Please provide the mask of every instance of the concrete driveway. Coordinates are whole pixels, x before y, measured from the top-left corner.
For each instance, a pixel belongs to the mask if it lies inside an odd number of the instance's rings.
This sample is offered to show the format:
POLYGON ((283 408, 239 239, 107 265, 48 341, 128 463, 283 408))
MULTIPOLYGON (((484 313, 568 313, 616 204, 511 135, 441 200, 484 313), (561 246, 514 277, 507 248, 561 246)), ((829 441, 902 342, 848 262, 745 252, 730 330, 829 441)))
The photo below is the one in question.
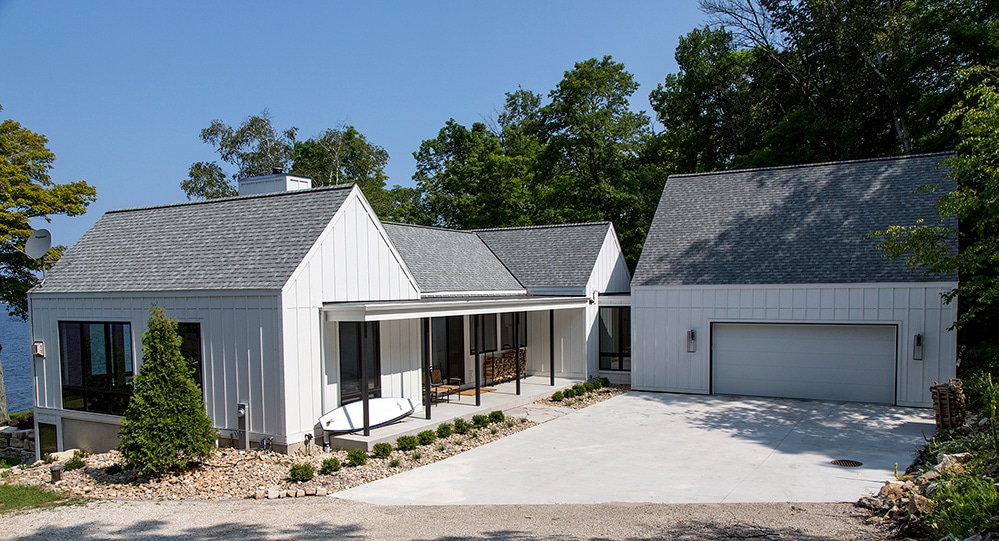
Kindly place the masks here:
POLYGON ((369 503, 400 505, 460 505, 637 502, 666 503, 824 502, 853 501, 876 490, 892 476, 896 461, 902 471, 911 461, 918 446, 935 431, 932 410, 832 402, 631 392, 440 462, 338 493, 337 497, 369 503), (846 468, 829 463, 837 458, 863 462, 862 467, 846 468))

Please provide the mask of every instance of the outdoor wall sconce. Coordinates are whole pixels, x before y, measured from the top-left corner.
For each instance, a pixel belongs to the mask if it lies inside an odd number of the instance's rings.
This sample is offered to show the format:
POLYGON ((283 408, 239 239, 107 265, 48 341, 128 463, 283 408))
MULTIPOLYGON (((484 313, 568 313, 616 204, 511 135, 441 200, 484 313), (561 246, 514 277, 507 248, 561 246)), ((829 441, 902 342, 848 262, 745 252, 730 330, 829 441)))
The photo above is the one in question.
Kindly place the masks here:
POLYGON ((917 334, 914 336, 913 347, 913 360, 923 360, 923 338, 921 334, 917 334))
POLYGON ((34 341, 32 350, 34 356, 39 357, 44 357, 45 353, 44 342, 42 341, 34 341))
POLYGON ((687 352, 692 353, 696 352, 696 334, 694 330, 688 330, 687 333, 687 352))

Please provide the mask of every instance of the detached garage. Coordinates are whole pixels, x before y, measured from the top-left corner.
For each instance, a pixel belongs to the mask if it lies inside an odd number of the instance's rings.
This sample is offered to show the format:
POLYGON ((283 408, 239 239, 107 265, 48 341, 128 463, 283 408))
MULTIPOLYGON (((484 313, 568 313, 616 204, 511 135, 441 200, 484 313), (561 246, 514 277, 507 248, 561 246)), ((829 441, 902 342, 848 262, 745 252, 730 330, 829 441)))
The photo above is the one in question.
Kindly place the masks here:
POLYGON ((939 163, 948 155, 924 155, 669 177, 632 283, 632 388, 640 390, 852 401, 915 406, 931 406, 930 385, 954 377, 956 369, 956 333, 948 329, 956 318, 956 301, 946 304, 941 296, 958 285, 956 276, 911 272, 902 260, 886 260, 867 234, 892 225, 934 221, 938 194, 952 187, 939 163), (928 184, 940 186, 936 193, 917 189, 928 184))

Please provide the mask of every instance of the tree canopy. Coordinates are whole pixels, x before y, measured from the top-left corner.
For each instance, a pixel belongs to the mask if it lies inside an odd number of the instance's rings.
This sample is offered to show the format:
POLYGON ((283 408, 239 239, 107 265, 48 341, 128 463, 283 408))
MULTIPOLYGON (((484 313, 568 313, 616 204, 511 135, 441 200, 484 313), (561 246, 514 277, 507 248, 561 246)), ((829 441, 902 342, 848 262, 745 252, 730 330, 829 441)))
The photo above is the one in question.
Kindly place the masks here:
MULTIPOLYGON (((27 240, 33 231, 30 221, 34 218, 45 218, 54 215, 76 216, 85 213, 90 203, 96 201, 96 189, 82 180, 63 184, 55 184, 50 175, 56 156, 47 148, 48 138, 21 126, 18 122, 7 118, 0 125, 0 302, 6 303, 10 315, 27 318, 27 291, 37 283, 37 272, 41 270, 41 261, 30 260, 22 251, 27 240)), ((50 263, 59 259, 64 247, 55 245, 46 255, 45 260, 50 263)))
POLYGON ((189 199, 196 198, 210 199, 233 196, 238 193, 237 180, 242 178, 267 175, 276 169, 312 178, 314 187, 333 185, 351 182, 360 186, 377 214, 384 217, 391 212, 393 205, 389 192, 385 190, 384 168, 390 158, 384 149, 371 143, 354 126, 344 125, 327 129, 318 135, 301 142, 297 138, 298 128, 293 127, 280 131, 273 126, 272 117, 266 109, 259 114, 248 117, 237 127, 230 126, 220 120, 214 120, 200 134, 202 141, 213 146, 222 161, 236 169, 228 174, 218 162, 196 162, 189 167, 188 178, 180 183, 189 199))

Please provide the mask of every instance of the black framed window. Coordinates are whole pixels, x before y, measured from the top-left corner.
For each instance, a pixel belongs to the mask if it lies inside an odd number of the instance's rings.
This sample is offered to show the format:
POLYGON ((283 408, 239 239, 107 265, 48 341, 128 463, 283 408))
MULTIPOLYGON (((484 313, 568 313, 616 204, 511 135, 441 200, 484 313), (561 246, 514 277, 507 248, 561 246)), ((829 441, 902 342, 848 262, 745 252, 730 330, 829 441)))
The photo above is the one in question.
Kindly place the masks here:
POLYGON ((361 370, 361 362, 365 362, 368 395, 369 399, 380 397, 380 377, 379 322, 339 322, 340 383, 341 405, 362 399, 361 370))
POLYGON ((132 391, 132 381, 134 374, 134 360, 130 323, 66 322, 59 322, 63 404, 65 409, 122 415, 127 407, 132 391))
MULTIPOLYGON (((496 314, 485 314, 471 317, 479 317, 479 323, 482 339, 482 352, 493 352, 497 350, 497 319, 496 314)), ((470 353, 475 355, 476 339, 474 322, 470 330, 472 331, 470 353)))
POLYGON ((178 332, 182 338, 181 351, 183 357, 187 360, 189 368, 192 372, 192 376, 199 388, 203 389, 203 369, 201 323, 181 322, 178 325, 178 332))
POLYGON ((514 349, 514 326, 515 314, 519 320, 518 323, 519 328, 518 333, 518 339, 521 347, 527 347, 527 312, 519 313, 503 313, 501 316, 501 349, 514 349))
POLYGON ((600 326, 600 370, 621 371, 630 371, 631 366, 630 351, 630 307, 606 307, 599 310, 600 326))

